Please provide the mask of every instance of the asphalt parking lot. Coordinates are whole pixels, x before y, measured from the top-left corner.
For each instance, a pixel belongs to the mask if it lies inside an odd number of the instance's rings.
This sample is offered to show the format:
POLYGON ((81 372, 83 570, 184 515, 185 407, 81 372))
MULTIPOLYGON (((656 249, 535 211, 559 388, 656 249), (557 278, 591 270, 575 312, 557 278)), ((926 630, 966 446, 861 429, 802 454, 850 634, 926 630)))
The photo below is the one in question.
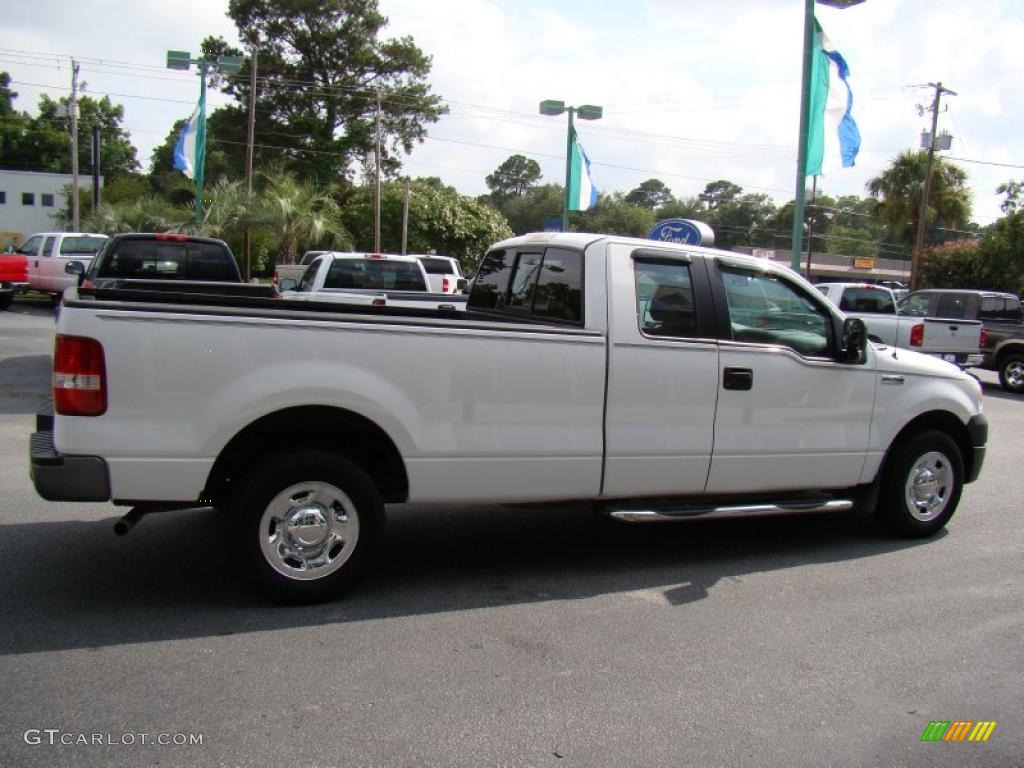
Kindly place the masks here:
POLYGON ((48 388, 53 322, 49 306, 18 301, 0 320, 0 648, 4 663, 0 705, 0 766, 70 765, 395 766, 1024 766, 1024 520, 1020 504, 1024 450, 1024 398, 1001 393, 993 375, 982 372, 991 437, 985 468, 944 533, 922 543, 891 540, 860 516, 835 515, 643 527, 612 523, 589 513, 491 507, 390 507, 388 544, 376 566, 345 599, 325 605, 287 609, 267 603, 239 580, 221 553, 231 527, 218 513, 197 510, 149 516, 124 539, 111 533, 118 509, 106 504, 50 504, 37 497, 28 478, 27 445, 36 407, 48 388), (921 742, 929 721, 997 721, 988 742, 921 742))

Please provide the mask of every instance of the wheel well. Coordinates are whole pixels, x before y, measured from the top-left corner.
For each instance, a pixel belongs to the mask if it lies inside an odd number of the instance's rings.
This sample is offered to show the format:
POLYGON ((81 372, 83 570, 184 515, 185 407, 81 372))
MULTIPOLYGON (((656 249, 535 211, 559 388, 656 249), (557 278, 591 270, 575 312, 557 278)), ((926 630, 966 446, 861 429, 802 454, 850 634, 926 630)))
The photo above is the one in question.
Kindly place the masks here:
POLYGON ((1024 343, 1016 342, 1006 344, 1000 348, 997 354, 997 366, 1001 367, 1001 366, 1006 358, 1012 355, 1024 355, 1024 343))
POLYGON ((229 441, 216 460, 207 480, 204 498, 211 498, 215 506, 223 506, 251 466, 267 455, 284 453, 294 449, 317 448, 339 453, 362 468, 371 478, 385 502, 402 502, 408 498, 408 478, 402 457, 392 440, 379 426, 360 415, 340 408, 325 406, 301 406, 281 410, 262 417, 244 428, 229 441))
POLYGON ((892 442, 882 464, 882 473, 886 469, 890 458, 897 450, 915 435, 928 430, 937 430, 948 434, 959 447, 963 461, 965 477, 971 477, 974 459, 973 445, 967 427, 953 414, 943 411, 933 411, 919 415, 903 427, 892 442))

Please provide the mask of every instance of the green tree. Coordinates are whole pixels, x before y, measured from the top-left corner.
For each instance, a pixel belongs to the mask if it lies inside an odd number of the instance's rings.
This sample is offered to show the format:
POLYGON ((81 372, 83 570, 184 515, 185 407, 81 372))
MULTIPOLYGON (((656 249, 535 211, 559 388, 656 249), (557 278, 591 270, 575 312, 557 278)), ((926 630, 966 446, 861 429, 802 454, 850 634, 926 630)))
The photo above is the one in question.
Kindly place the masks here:
POLYGON ((655 210, 673 201, 671 191, 660 179, 652 178, 643 182, 637 187, 630 191, 625 197, 625 201, 648 209, 655 210))
POLYGON ((712 210, 724 204, 734 201, 742 192, 742 187, 732 182, 723 179, 708 183, 699 197, 704 204, 707 210, 712 210))
MULTIPOLYGON (((883 172, 868 181, 866 186, 871 197, 877 200, 876 211, 879 221, 886 225, 890 238, 911 246, 915 242, 922 199, 927 153, 923 151, 907 151, 898 155, 883 172)), ((931 184, 926 217, 926 225, 963 229, 968 224, 971 211, 971 201, 966 172, 937 156, 933 159, 931 184)))
MULTIPOLYGON (((397 171, 399 151, 408 152, 426 136, 426 126, 448 111, 426 81, 432 62, 409 37, 387 39, 380 35, 388 20, 379 12, 376 0, 230 0, 227 10, 246 46, 258 49, 258 74, 260 79, 258 143, 284 149, 278 158, 302 178, 331 182, 349 173, 353 165, 374 151, 377 99, 380 95, 383 165, 388 174, 397 171)), ((218 79, 218 87, 238 100, 238 108, 225 114, 222 141, 245 142, 243 114, 248 107, 251 60, 247 58, 238 76, 218 79)), ((207 38, 202 45, 204 55, 243 54, 220 38, 207 38)))
POLYGON ((1001 209, 1006 213, 1012 213, 1017 211, 1022 205, 1022 197, 1024 197, 1024 182, 1014 181, 1011 180, 999 185, 996 189, 997 194, 1003 194, 1007 197, 1001 205, 1001 209))
MULTIPOLYGON (((467 272, 474 270, 488 247, 493 243, 511 236, 512 232, 503 216, 492 207, 459 193, 435 177, 411 179, 407 249, 408 253, 427 253, 431 251, 458 258, 467 272)), ((373 248, 373 185, 364 185, 354 189, 343 210, 343 221, 353 234, 356 247, 367 251, 373 248)), ((396 181, 382 184, 381 207, 381 251, 396 253, 401 249, 402 214, 404 201, 404 184, 396 181)))
MULTIPOLYGON (((256 218, 277 236, 277 263, 294 264, 298 253, 324 244, 343 249, 351 247, 352 237, 342 222, 341 208, 331 194, 318 188, 312 180, 301 180, 291 172, 276 166, 261 172, 261 186, 259 206, 256 218)), ((237 220, 249 217, 249 212, 230 214, 226 208, 220 215, 226 218, 233 214, 237 220)), ((240 199, 237 190, 231 190, 236 206, 240 199)), ((222 188, 228 190, 230 182, 222 182, 222 188)))
POLYGON ((600 195, 597 204, 592 208, 584 212, 570 214, 570 229, 577 231, 640 237, 646 236, 655 223, 655 217, 652 210, 627 201, 621 192, 616 192, 609 195, 600 195))
POLYGON ((534 160, 520 154, 510 156, 492 173, 487 176, 485 180, 488 187, 491 191, 491 199, 497 201, 506 200, 513 197, 521 197, 526 194, 538 184, 542 175, 539 164, 534 160))
POLYGON ((547 184, 533 187, 524 195, 501 200, 496 200, 490 195, 478 198, 478 202, 492 206, 502 215, 513 232, 518 235, 543 230, 545 221, 549 217, 561 217, 564 204, 564 187, 556 184, 547 184))

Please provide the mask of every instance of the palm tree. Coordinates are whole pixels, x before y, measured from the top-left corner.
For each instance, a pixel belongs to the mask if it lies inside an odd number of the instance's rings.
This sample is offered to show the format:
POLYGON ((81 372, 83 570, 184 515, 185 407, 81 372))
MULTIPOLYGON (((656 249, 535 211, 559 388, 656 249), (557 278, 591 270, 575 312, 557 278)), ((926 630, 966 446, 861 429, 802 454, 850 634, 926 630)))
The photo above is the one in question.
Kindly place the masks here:
MULTIPOLYGON (((880 222, 886 225, 892 235, 912 247, 916 238, 927 156, 926 151, 905 151, 897 156, 882 173, 868 181, 866 187, 870 195, 879 201, 876 205, 876 214, 880 222)), ((971 200, 966 171, 935 156, 932 165, 932 176, 925 224, 957 228, 966 227, 971 213, 971 200)))
POLYGON ((341 222, 341 208, 329 192, 317 188, 313 182, 298 180, 295 175, 278 167, 272 167, 260 173, 264 183, 259 198, 258 209, 253 212, 253 220, 279 237, 278 263, 294 264, 298 250, 324 245, 347 249, 352 247, 352 237, 341 222))
POLYGON ((148 196, 136 200, 101 206, 97 211, 91 212, 83 217, 82 224, 86 231, 114 234, 124 232, 149 232, 182 231, 187 225, 189 213, 185 208, 176 206, 156 196, 148 196))

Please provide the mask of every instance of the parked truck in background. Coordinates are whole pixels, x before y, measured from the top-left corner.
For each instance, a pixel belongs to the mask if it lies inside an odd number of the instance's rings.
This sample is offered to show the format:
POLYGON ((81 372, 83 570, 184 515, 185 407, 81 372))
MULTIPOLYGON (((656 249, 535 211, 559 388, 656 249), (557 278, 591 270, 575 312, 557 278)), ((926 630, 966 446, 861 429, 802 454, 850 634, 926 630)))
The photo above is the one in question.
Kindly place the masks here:
POLYGON ((983 342, 981 323, 960 319, 955 322, 943 315, 931 315, 916 304, 909 305, 898 302, 892 290, 884 286, 862 283, 819 283, 815 287, 848 316, 861 318, 868 328, 869 338, 886 345, 934 355, 965 368, 980 362, 983 342))
POLYGON ((93 233, 51 232, 32 235, 17 248, 17 252, 23 254, 27 260, 29 286, 31 290, 50 294, 57 301, 65 288, 78 284, 78 273, 87 271, 96 255, 108 239, 106 235, 93 233), (71 264, 72 271, 67 271, 71 264))
POLYGON ((1024 393, 1024 326, 1022 322, 1021 299, 1017 294, 995 291, 958 289, 925 289, 914 293, 906 300, 904 312, 923 312, 961 322, 979 322, 983 329, 982 358, 976 363, 976 367, 997 372, 1002 387, 1009 392, 1024 393))
POLYGON ((292 287, 292 280, 285 278, 279 286, 287 299, 311 301, 427 309, 441 308, 462 309, 466 306, 466 295, 430 292, 428 276, 424 265, 418 257, 372 253, 343 252, 326 252, 315 257, 297 284, 292 287))
POLYGON ((329 305, 246 297, 204 301, 169 290, 141 298, 118 287, 69 289, 58 325, 54 361, 54 414, 40 413, 30 447, 31 474, 39 494, 49 500, 108 501, 133 508, 118 524, 123 532, 148 512, 212 505, 229 514, 232 544, 254 580, 272 595, 293 601, 327 598, 347 586, 365 564, 382 530, 386 503, 542 503, 555 515, 563 504, 586 502, 621 522, 657 522, 762 514, 868 509, 899 536, 924 537, 941 529, 955 512, 964 485, 978 478, 988 439, 979 383, 953 365, 916 353, 885 354, 868 343, 863 322, 845 316, 797 274, 759 259, 687 245, 578 233, 539 233, 498 242, 483 258, 465 312, 329 305))

